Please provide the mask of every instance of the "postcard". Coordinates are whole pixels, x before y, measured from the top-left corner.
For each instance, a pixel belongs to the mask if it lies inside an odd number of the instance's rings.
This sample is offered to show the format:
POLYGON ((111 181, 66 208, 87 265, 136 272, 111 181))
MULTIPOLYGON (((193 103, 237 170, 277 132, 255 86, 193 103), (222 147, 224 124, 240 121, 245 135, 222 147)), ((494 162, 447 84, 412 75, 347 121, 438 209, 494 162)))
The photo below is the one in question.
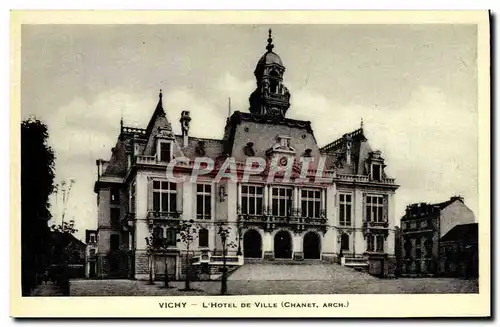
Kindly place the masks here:
POLYGON ((485 11, 12 11, 11 16, 12 171, 11 190, 11 316, 16 317, 128 317, 161 318, 184 317, 487 317, 491 316, 490 233, 490 77, 489 12, 485 11))

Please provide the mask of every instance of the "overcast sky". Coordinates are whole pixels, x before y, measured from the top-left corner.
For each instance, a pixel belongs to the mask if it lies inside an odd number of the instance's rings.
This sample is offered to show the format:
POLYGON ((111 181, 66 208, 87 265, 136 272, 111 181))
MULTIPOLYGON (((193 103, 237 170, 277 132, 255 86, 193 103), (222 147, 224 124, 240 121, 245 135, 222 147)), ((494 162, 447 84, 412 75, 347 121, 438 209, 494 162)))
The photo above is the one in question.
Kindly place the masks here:
POLYGON ((145 127, 157 103, 159 88, 164 92, 164 107, 175 130, 180 132, 179 119, 181 110, 192 111, 190 135, 221 138, 227 112, 227 98, 231 97, 233 110, 248 111, 248 96, 256 86, 253 71, 258 60, 265 51, 268 27, 272 27, 275 49, 286 66, 284 82, 291 92, 291 105, 287 118, 310 120, 320 147, 357 128, 363 117, 365 132, 372 148, 381 150, 386 160, 388 173, 401 185, 396 197, 398 224, 407 204, 415 202, 441 202, 453 195, 462 195, 467 205, 477 214, 477 31, 474 25, 258 25, 79 25, 75 26, 47 25, 24 25, 22 31, 22 117, 35 116, 48 124, 51 144, 57 154, 56 181, 72 178, 77 179, 68 204, 67 217, 77 220, 78 236, 83 237, 85 229, 97 228, 97 208, 93 184, 96 178, 96 158, 109 159, 118 134, 120 116, 124 117, 125 125, 145 127))

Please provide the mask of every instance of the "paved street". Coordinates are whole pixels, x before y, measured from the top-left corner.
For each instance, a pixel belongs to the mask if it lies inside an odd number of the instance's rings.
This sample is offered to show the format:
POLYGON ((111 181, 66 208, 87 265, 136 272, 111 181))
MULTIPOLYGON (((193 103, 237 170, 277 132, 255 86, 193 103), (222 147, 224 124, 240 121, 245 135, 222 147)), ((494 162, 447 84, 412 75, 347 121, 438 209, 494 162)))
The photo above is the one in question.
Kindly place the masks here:
MULTIPOLYGON (((478 292, 478 281, 448 278, 417 278, 381 279, 337 265, 287 265, 254 264, 243 266, 229 277, 228 284, 228 292, 232 295, 300 294, 393 294, 416 293, 422 294, 437 293, 473 293, 478 292)), ((192 282, 192 287, 197 291, 189 292, 180 291, 184 288, 184 282, 170 282, 174 288, 168 289, 161 288, 163 283, 157 281, 155 285, 148 285, 147 281, 117 280, 72 280, 71 285, 71 296, 108 296, 189 295, 217 295, 220 291, 220 281, 192 282)))

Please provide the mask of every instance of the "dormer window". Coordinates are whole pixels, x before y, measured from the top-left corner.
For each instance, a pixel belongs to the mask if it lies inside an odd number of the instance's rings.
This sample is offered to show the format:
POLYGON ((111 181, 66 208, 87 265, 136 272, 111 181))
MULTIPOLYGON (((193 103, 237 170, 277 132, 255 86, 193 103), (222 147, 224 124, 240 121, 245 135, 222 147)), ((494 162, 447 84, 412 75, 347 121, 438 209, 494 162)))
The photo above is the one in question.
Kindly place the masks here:
POLYGON ((252 142, 248 142, 244 148, 243 150, 245 155, 250 157, 255 156, 255 150, 253 149, 254 143, 252 142))
POLYGON ((372 173, 371 171, 372 178, 373 180, 380 181, 382 180, 382 172, 381 165, 379 164, 374 164, 376 163, 372 164, 372 173))
POLYGON ((95 243, 96 242, 95 235, 96 234, 90 234, 90 238, 89 236, 90 240, 90 243, 95 243))
POLYGON ((288 148, 289 146, 289 140, 290 142, 289 138, 285 137, 280 137, 280 145, 285 148, 288 148))
POLYGON ((163 162, 167 162, 171 161, 172 157, 172 147, 170 142, 169 142, 162 141, 158 142, 158 148, 157 152, 158 156, 158 160, 163 162))

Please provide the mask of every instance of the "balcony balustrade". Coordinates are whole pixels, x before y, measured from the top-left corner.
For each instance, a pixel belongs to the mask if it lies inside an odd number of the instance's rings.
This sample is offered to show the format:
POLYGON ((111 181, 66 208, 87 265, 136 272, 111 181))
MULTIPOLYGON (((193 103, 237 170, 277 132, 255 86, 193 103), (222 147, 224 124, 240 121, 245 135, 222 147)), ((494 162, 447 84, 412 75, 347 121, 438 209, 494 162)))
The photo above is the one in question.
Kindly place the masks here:
POLYGON ((363 228, 375 228, 384 229, 389 227, 389 225, 388 221, 370 221, 364 220, 363 223, 363 228))
POLYGON ((182 220, 182 212, 178 211, 174 212, 156 211, 148 211, 148 213, 147 217, 150 223, 152 223, 156 221, 178 221, 182 220))

